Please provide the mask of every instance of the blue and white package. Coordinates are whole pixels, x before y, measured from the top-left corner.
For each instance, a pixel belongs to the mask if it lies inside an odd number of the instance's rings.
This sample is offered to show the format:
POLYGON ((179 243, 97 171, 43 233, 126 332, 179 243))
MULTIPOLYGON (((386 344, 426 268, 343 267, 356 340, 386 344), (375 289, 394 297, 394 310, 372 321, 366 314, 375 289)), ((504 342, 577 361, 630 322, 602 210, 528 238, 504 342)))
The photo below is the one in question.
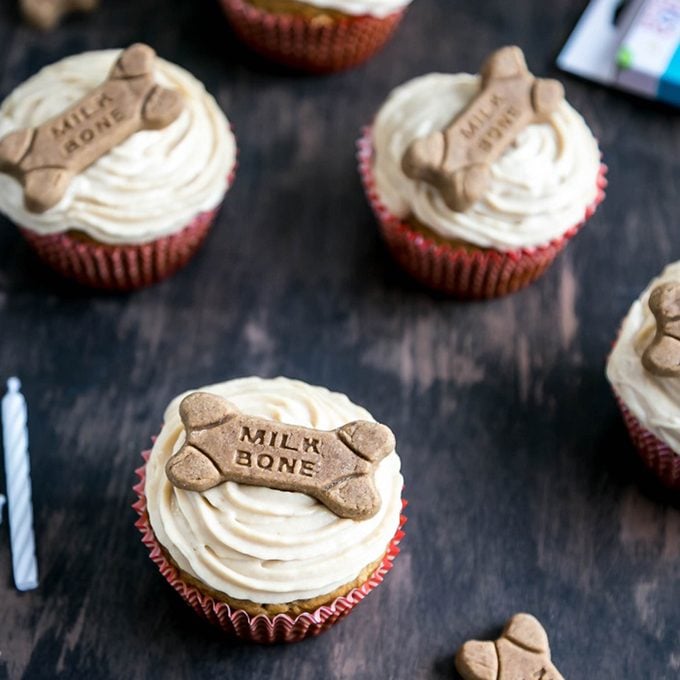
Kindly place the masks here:
POLYGON ((650 98, 680 106, 680 0, 592 0, 558 58, 558 66, 568 72, 650 98))

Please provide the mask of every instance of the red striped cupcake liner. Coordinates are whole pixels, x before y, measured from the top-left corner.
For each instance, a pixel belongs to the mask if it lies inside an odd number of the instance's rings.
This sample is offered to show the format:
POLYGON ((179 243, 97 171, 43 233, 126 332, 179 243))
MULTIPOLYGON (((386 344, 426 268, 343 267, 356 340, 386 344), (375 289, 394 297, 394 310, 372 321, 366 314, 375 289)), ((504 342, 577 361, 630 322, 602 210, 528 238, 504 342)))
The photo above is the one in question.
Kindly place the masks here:
POLYGON ((615 392, 615 396, 631 439, 635 446, 641 458, 649 470, 654 473, 663 485, 675 491, 680 491, 680 456, 664 442, 644 427, 628 408, 619 396, 615 392))
POLYGON ((392 214, 381 201, 376 188, 373 172, 373 150, 371 128, 367 126, 358 142, 358 156, 359 170, 366 195, 380 227, 382 235, 394 258, 412 277, 431 289, 464 299, 486 299, 498 297, 518 291, 539 278, 595 211, 605 196, 607 166, 601 163, 597 182, 598 192, 594 201, 586 210, 582 221, 545 246, 523 248, 510 251, 487 249, 469 250, 462 246, 457 246, 435 241, 392 214))
MULTIPOLYGON (((18 229, 38 256, 55 271, 65 277, 91 288, 121 292, 136 290, 159 282, 169 277, 187 264, 203 243, 222 204, 211 210, 202 212, 193 218, 189 224, 179 231, 148 243, 116 245, 106 244, 66 232, 55 234, 41 235, 23 226, 18 229)), ((236 172, 236 162, 228 177, 226 192, 232 186, 236 172)))
MULTIPOLYGON (((235 609, 203 592, 193 585, 183 580, 177 567, 168 560, 154 534, 149 521, 145 492, 146 464, 151 452, 145 450, 142 454, 145 464, 135 471, 140 481, 133 487, 138 499, 132 506, 139 516, 135 524, 142 534, 142 541, 149 550, 151 558, 167 581, 196 613, 228 634, 249 642, 264 644, 294 642, 319 635, 345 616, 375 588, 382 583, 385 575, 393 567, 393 561, 400 551, 398 546, 404 535, 403 527, 407 519, 402 513, 398 529, 391 541, 381 563, 362 585, 312 612, 306 612, 294 617, 284 614, 278 614, 272 617, 263 614, 252 616, 243 610, 235 609)), ((402 501, 402 508, 406 508, 406 501, 402 501)))
POLYGON ((41 235, 25 228, 19 229, 40 258, 61 275, 88 287, 113 291, 130 291, 157 283, 173 274, 185 265, 199 248, 205 239, 218 209, 201 213, 186 227, 177 233, 144 244, 132 245, 109 245, 82 239, 67 233, 41 235))
POLYGON ((241 40, 260 55, 295 69, 318 73, 329 73, 354 67, 371 57, 384 45, 395 30, 403 17, 405 10, 399 10, 383 18, 368 16, 347 16, 322 22, 317 19, 291 14, 280 14, 266 11, 252 5, 245 0, 221 0, 223 8, 235 32, 241 40))

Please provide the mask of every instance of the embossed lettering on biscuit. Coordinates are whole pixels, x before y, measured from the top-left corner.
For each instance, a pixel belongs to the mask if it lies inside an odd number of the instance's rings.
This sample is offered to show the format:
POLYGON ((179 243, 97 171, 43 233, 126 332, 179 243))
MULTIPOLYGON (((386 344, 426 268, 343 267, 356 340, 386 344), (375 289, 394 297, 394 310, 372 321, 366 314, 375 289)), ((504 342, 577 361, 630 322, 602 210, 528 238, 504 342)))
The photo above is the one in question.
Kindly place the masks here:
POLYGON ((94 10, 99 5, 99 0, 20 0, 20 4, 22 12, 26 20, 38 29, 45 30, 53 29, 60 21, 64 15, 77 11, 86 12, 94 10))
POLYGON ((181 112, 183 103, 179 92, 158 86, 154 78, 155 51, 146 45, 135 44, 122 52, 106 81, 67 110, 35 128, 15 131, 0 139, 0 171, 12 175, 23 185, 25 206, 29 211, 41 213, 56 205, 63 197, 73 177, 88 167, 102 156, 140 130, 162 128, 173 122, 181 112))
POLYGON ((458 650, 455 661, 457 670, 465 680, 565 680, 552 663, 547 634, 538 620, 529 614, 520 613, 512 617, 507 623, 500 637, 495 641, 468 641, 458 650))
POLYGON ((181 449, 168 460, 165 473, 173 486, 194 491, 204 491, 226 481, 262 486, 280 490, 305 493, 317 499, 338 516, 359 520, 374 516, 380 508, 381 500, 374 482, 374 474, 379 462, 395 449, 393 433, 384 425, 367 421, 354 421, 332 431, 295 426, 244 414, 228 401, 209 393, 195 392, 182 399, 179 410, 186 434, 185 442, 181 449))
POLYGON ((492 163, 499 158, 527 125, 544 120, 560 105, 564 97, 563 86, 556 80, 536 79, 528 70, 524 56, 519 46, 503 47, 489 56, 481 70, 481 88, 477 95, 446 129, 416 140, 407 149, 402 160, 402 169, 409 178, 426 182, 434 186, 451 209, 458 211, 465 211, 485 195, 490 180, 492 163))
POLYGON ((646 370, 660 377, 675 377, 680 376, 680 282, 669 282, 658 286, 651 292, 648 304, 656 320, 656 330, 654 338, 642 355, 642 363, 646 370))

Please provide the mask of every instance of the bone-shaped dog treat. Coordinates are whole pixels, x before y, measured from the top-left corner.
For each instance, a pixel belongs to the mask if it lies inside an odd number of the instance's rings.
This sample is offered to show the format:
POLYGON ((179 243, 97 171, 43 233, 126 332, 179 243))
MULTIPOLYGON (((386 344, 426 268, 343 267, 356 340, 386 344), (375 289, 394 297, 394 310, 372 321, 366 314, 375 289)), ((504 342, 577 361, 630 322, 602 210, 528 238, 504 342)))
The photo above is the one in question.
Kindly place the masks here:
POLYGON ((110 73, 106 81, 63 113, 34 128, 28 128, 10 133, 0 140, 0 171, 12 175, 23 184, 25 207, 32 212, 43 212, 59 203, 73 177, 136 132, 146 129, 159 129, 168 125, 178 117, 182 109, 182 100, 179 93, 156 84, 153 73, 155 51, 147 45, 135 44, 123 51, 110 73))
POLYGON ((529 614, 519 613, 512 617, 507 623, 500 638, 495 641, 468 641, 458 651, 456 657, 456 668, 464 680, 565 680, 552 663, 547 634, 538 620, 529 614))
POLYGON ((228 401, 213 394, 197 392, 184 397, 179 409, 186 432, 186 440, 181 449, 168 460, 166 473, 173 486, 196 491, 207 490, 227 480, 281 490, 302 492, 316 498, 338 516, 358 520, 366 519, 379 512, 381 500, 373 478, 377 463, 395 449, 395 441, 391 430, 383 425, 367 421, 350 422, 333 431, 325 431, 282 423, 244 414, 228 401))
POLYGON ((71 12, 80 11, 86 12, 94 10, 99 5, 99 0, 20 0, 20 4, 22 12, 27 21, 37 28, 43 30, 49 30, 55 27, 59 22, 63 16, 71 12))
POLYGON ((680 376, 680 282, 670 282, 658 286, 651 292, 648 304, 656 320, 656 332, 652 341, 642 355, 642 363, 645 369, 654 374, 661 377, 675 377, 680 376))
POLYGON ((416 140, 409 146, 402 160, 402 169, 408 177, 429 183, 436 187, 449 207, 457 211, 464 211, 484 196, 490 180, 491 164, 498 159, 527 125, 543 120, 558 107, 564 97, 563 87, 557 80, 537 79, 528 71, 524 56, 519 46, 503 47, 489 56, 481 71, 481 89, 465 110, 460 113, 446 129, 416 140))

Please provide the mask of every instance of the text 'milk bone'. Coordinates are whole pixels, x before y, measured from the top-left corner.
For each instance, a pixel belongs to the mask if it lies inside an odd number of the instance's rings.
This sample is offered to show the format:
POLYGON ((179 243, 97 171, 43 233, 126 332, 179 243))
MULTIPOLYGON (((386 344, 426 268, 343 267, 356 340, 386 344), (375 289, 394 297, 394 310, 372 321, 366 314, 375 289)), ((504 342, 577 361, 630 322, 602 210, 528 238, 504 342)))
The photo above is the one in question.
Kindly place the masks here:
POLYGON ((0 140, 0 171, 12 175, 23 185, 25 206, 30 211, 40 213, 49 209, 60 201, 74 176, 86 168, 136 132, 147 129, 160 129, 172 123, 181 113, 183 103, 179 92, 159 86, 154 79, 155 51, 147 45, 134 44, 122 52, 112 69, 107 80, 64 112, 37 127, 11 132, 0 140))
POLYGON ((168 460, 165 473, 175 487, 196 491, 204 491, 226 481, 230 481, 308 494, 318 500, 339 517, 361 520, 374 516, 380 508, 381 500, 374 482, 374 474, 379 462, 396 448, 394 436, 387 426, 367 421, 353 421, 331 431, 317 430, 244 414, 227 400, 209 393, 196 392, 185 397, 180 405, 180 415, 186 429, 186 440, 181 449, 168 460))
POLYGON ((448 206, 454 211, 465 211, 485 195, 490 179, 492 163, 498 159, 527 125, 543 120, 558 107, 564 97, 563 86, 556 80, 535 78, 528 70, 524 56, 519 46, 508 46, 493 52, 481 68, 481 88, 477 95, 446 129, 415 140, 407 149, 402 159, 402 169, 408 177, 429 183, 437 189, 448 206))

